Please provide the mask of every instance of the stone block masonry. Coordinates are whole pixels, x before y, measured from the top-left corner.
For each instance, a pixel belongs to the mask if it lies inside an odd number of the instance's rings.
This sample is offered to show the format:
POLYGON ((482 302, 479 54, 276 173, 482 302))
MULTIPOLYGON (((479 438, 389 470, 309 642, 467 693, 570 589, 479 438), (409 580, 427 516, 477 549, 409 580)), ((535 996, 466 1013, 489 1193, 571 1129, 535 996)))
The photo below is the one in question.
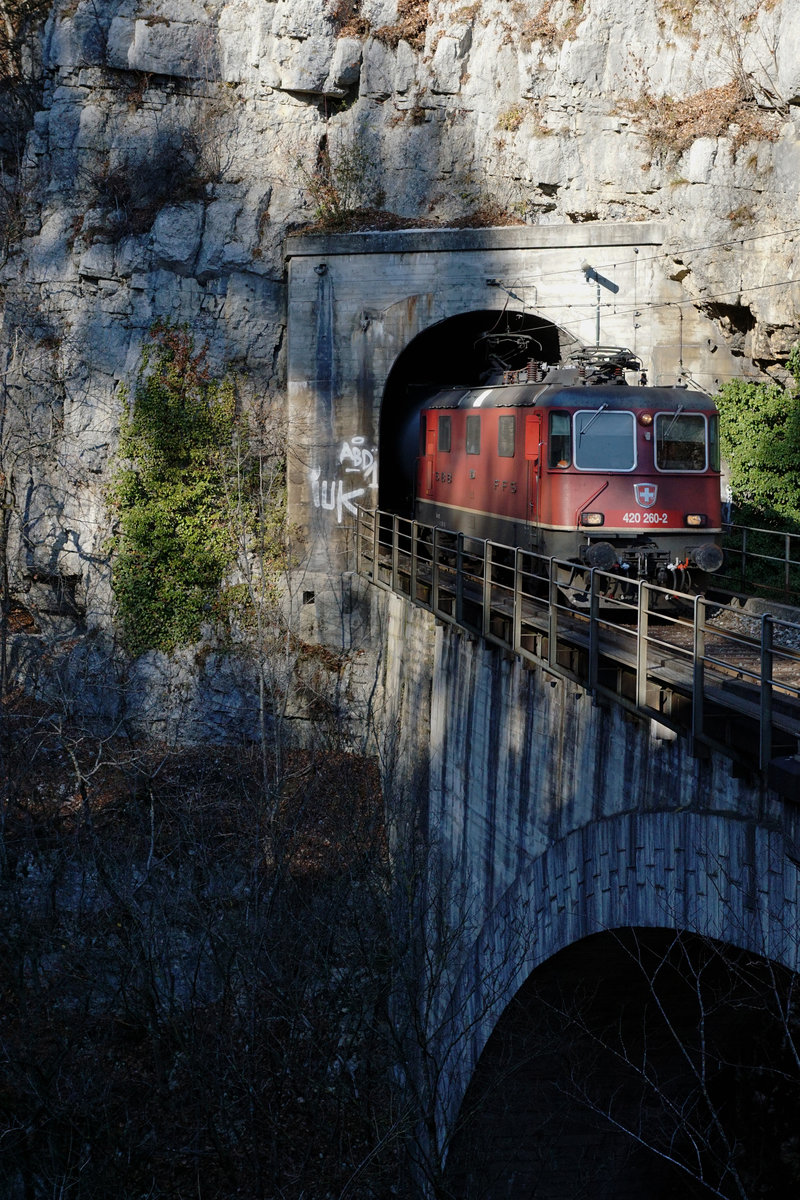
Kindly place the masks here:
POLYGON ((440 1136, 451 1128, 477 1060, 500 1014, 533 970, 561 949, 593 933, 630 926, 684 930, 723 941, 800 970, 800 939, 796 935, 800 881, 796 844, 799 830, 797 812, 760 784, 733 776, 727 759, 693 759, 684 740, 664 742, 653 737, 649 725, 614 707, 595 705, 587 693, 446 626, 396 595, 380 594, 386 612, 387 650, 383 665, 384 713, 380 723, 392 753, 383 758, 388 817, 398 829, 425 828, 430 850, 429 877, 438 880, 450 928, 462 931, 459 953, 441 971, 431 1017, 441 1044, 449 1047, 438 1104, 440 1136))

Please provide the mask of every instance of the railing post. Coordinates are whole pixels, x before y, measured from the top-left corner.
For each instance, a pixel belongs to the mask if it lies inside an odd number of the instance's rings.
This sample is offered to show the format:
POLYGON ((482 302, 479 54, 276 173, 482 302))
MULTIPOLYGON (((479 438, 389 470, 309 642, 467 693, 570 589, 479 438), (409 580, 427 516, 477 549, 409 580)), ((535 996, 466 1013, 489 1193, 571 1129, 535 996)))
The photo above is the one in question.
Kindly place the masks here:
POLYGON ((766 612, 761 618, 760 679, 760 709, 759 764, 762 771, 766 770, 772 755, 772 691, 773 645, 773 616, 766 612))
POLYGON ((434 527, 433 531, 432 546, 432 610, 435 616, 439 614, 439 536, 440 531, 438 527, 434 527))
POLYGON ((515 548, 514 571, 513 615, 512 636, 512 648, 515 653, 521 652, 521 639, 522 617, 523 598, 522 579, 523 575, 522 562, 523 549, 519 546, 515 548))
POLYGON ((364 509, 357 505, 356 524, 356 574, 362 575, 362 554, 361 549, 362 531, 362 527, 365 515, 364 509))
POLYGON ((694 600, 693 629, 693 664, 692 687, 692 734, 693 752, 695 752, 695 746, 702 741, 704 733, 704 669, 706 624, 705 619, 705 602, 703 597, 697 595, 694 600))
POLYGON ((393 514, 392 521, 391 573, 392 589, 396 594, 399 590, 399 518, 397 514, 393 514))
POLYGON ((742 526, 742 533, 741 565, 740 582, 741 591, 744 591, 746 586, 746 571, 747 549, 747 527, 742 526))
POLYGON ((411 549, 410 580, 409 585, 411 603, 417 603, 417 583, 418 561, 418 537, 419 527, 418 522, 415 520, 411 522, 411 549))
POLYGON ((373 516, 373 581, 377 583, 380 581, 379 564, 380 544, 379 540, 380 522, 380 510, 375 508, 373 516))
POLYGON ((483 584, 482 627, 482 636, 487 639, 491 631, 491 615, 492 565, 491 542, 487 539, 484 543, 483 584))
POLYGON ((548 664, 552 667, 557 667, 558 617, 558 610, 557 597, 558 593, 556 577, 555 560, 550 558, 549 565, 548 600, 549 604, 548 615, 548 664))
POLYGON ((599 597, 595 581, 597 571, 593 567, 590 571, 590 581, 589 639, 588 688, 592 696, 596 695, 598 683, 599 669, 598 659, 599 655, 599 597))
POLYGON ((790 571, 791 549, 791 534, 787 532, 784 539, 785 543, 784 581, 784 594, 787 600, 790 598, 790 571))
POLYGON ((647 675, 649 631, 649 587, 643 580, 639 585, 637 621, 637 651, 636 674, 636 706, 643 708, 647 706, 647 675))
POLYGON ((455 618, 456 622, 459 626, 463 625, 463 556, 464 534, 460 530, 457 534, 456 551, 456 589, 455 618))

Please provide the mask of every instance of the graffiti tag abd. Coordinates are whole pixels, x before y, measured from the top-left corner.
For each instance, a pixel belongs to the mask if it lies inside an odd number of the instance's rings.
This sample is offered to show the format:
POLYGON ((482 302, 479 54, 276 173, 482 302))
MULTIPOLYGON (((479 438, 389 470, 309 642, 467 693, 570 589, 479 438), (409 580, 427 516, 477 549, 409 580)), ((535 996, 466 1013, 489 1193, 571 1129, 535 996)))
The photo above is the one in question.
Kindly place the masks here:
POLYGON ((364 447, 365 438, 361 437, 353 437, 350 442, 344 441, 339 453, 339 464, 349 463, 345 468, 347 473, 360 473, 371 489, 377 487, 377 471, 376 450, 370 451, 364 447))
POLYGON ((368 491, 377 488, 377 449, 366 449, 364 436, 356 436, 342 443, 338 456, 339 471, 353 478, 321 480, 322 468, 314 467, 309 474, 314 507, 336 513, 337 523, 341 524, 346 511, 356 516, 356 501, 368 491))

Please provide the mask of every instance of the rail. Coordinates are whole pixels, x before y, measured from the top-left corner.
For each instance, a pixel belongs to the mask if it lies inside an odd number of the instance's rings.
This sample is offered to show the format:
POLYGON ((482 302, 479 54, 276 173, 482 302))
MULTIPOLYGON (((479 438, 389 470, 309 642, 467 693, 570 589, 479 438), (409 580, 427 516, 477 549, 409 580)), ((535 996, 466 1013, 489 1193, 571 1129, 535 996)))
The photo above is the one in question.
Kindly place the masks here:
POLYGON ((443 621, 465 629, 537 666, 586 688, 598 700, 607 699, 657 723, 661 736, 687 735, 693 754, 702 757, 717 749, 744 768, 764 772, 774 789, 800 800, 800 756, 793 765, 800 749, 800 624, 766 613, 757 617, 736 605, 701 596, 676 598, 666 589, 596 568, 577 577, 570 562, 439 529, 389 513, 359 510, 357 533, 357 571, 375 585, 402 594, 443 621))

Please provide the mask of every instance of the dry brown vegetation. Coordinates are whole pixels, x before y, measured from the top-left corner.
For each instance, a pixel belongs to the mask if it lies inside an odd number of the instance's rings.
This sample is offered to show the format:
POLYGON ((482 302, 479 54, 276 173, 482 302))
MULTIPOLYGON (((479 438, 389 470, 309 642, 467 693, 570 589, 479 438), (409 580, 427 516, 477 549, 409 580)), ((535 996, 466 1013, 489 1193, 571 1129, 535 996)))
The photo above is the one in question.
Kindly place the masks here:
POLYGON ((0 762, 0 1194, 12 1200, 68 1194, 78 1199, 195 1196, 271 1198, 346 1194, 353 1199, 389 1194, 395 1147, 383 1000, 386 989, 384 847, 380 791, 375 764, 329 746, 324 753, 290 752, 283 759, 277 793, 264 803, 259 754, 246 747, 179 750, 93 734, 17 696, 4 704, 0 762))
POLYGON ((480 12, 481 6, 479 0, 474 0, 474 2, 462 6, 454 11, 453 15, 453 19, 458 22, 473 22, 480 12))
POLYGON ((435 227, 442 222, 420 217, 406 217, 384 209, 368 208, 357 208, 349 211, 333 226, 323 217, 305 227, 308 232, 324 232, 332 230, 339 232, 349 232, 411 229, 425 227, 435 227))
POLYGON ((689 148, 696 139, 704 137, 730 137, 734 152, 747 142, 757 140, 775 141, 778 128, 745 96, 738 82, 731 82, 720 87, 708 89, 677 101, 669 96, 655 96, 645 88, 639 98, 628 101, 625 111, 641 129, 652 150, 680 154, 689 148))
POLYGON ((459 228, 476 228, 521 225, 524 221, 521 215, 510 211, 497 200, 491 197, 481 197, 469 213, 448 223, 459 228))
POLYGON ((127 235, 144 233, 151 227, 160 208, 167 203, 175 204, 203 198, 205 186, 213 173, 205 159, 203 142, 192 130, 175 129, 161 133, 147 149, 146 153, 139 149, 114 163, 102 162, 87 178, 92 212, 97 225, 83 227, 83 236, 90 242, 98 236, 116 240, 127 235))
POLYGON ((506 132, 516 132, 522 124, 526 115, 525 110, 521 104, 516 103, 509 106, 500 113, 497 119, 497 128, 506 132))
POLYGON ((428 0, 398 0, 397 13, 397 22, 376 28, 372 33, 375 38, 392 47, 396 47, 403 40, 415 49, 422 50, 425 44, 425 38, 428 21, 428 0))
POLYGON ((350 37, 364 39, 370 35, 370 23, 360 12, 360 0, 330 0, 328 8, 328 17, 333 23, 338 37, 350 37))
POLYGON ((533 42, 541 42, 545 47, 557 49, 566 41, 573 37, 583 15, 584 0, 567 0, 569 11, 562 21, 552 11, 557 7, 557 0, 546 0, 532 17, 527 17, 525 5, 515 5, 515 15, 519 21, 522 44, 525 49, 529 48, 533 42))

